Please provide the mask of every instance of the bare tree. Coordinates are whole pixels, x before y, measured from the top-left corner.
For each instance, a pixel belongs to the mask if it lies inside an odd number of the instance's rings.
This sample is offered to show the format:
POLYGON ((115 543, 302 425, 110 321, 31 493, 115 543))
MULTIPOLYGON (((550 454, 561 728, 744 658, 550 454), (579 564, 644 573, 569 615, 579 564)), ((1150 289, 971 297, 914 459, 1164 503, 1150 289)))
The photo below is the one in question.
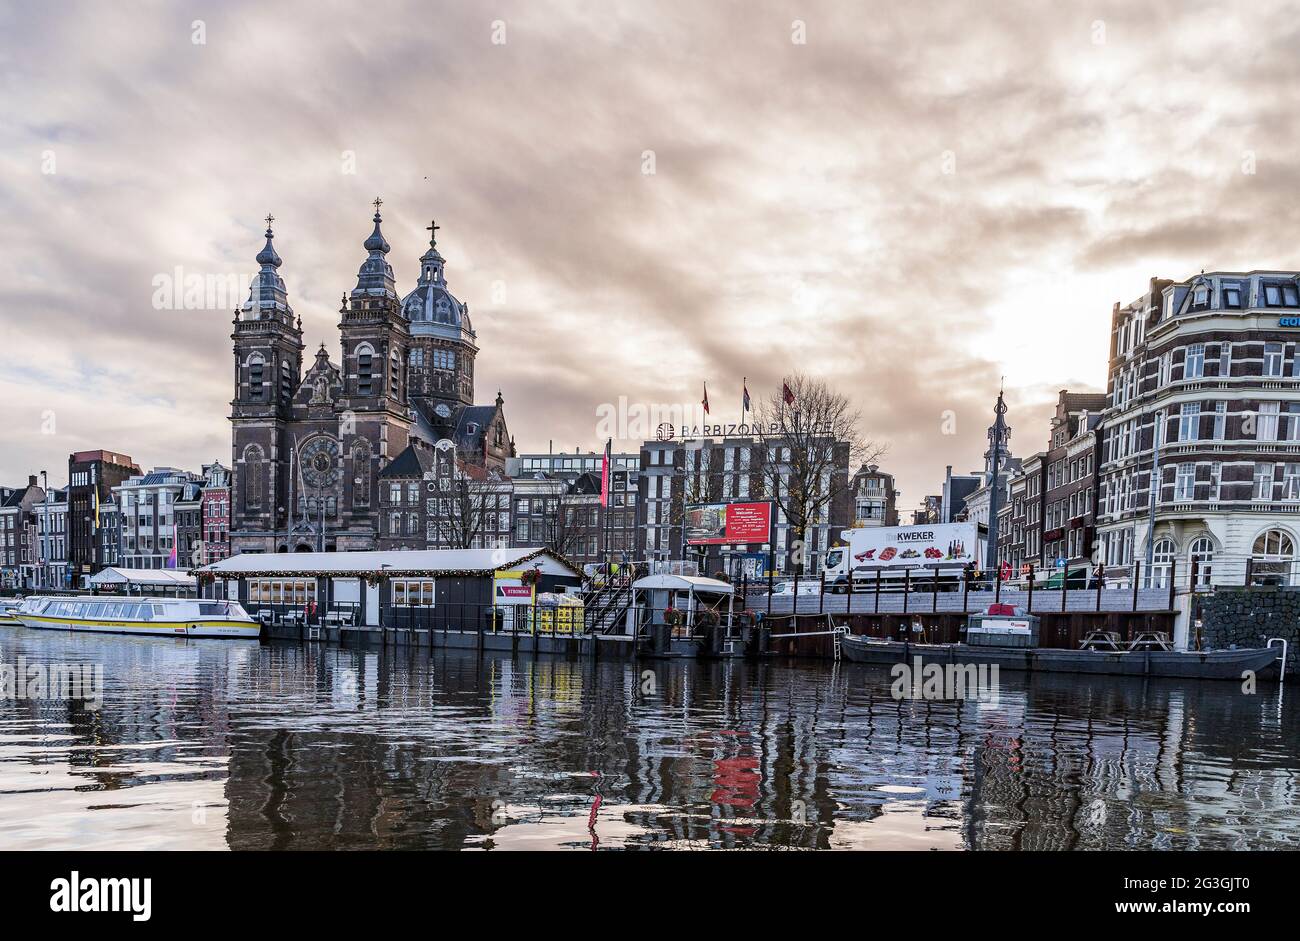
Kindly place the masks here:
POLYGON ((760 402, 755 411, 756 437, 767 449, 761 468, 762 497, 774 502, 784 514, 795 538, 793 560, 798 574, 803 572, 807 531, 825 515, 850 485, 850 467, 877 462, 886 449, 861 439, 860 415, 847 397, 831 388, 825 381, 794 372, 783 380, 782 387, 760 402))
POLYGON ((591 496, 577 492, 571 482, 561 482, 561 487, 554 498, 554 509, 550 501, 543 522, 546 548, 560 555, 573 555, 585 539, 599 534, 599 517, 598 504, 591 496))
POLYGON ((481 545, 484 535, 498 531, 498 513, 508 512, 509 500, 512 490, 509 480, 497 472, 457 461, 455 472, 447 478, 445 486, 439 481, 439 490, 434 497, 434 511, 429 515, 432 531, 432 540, 437 547, 463 549, 481 545))

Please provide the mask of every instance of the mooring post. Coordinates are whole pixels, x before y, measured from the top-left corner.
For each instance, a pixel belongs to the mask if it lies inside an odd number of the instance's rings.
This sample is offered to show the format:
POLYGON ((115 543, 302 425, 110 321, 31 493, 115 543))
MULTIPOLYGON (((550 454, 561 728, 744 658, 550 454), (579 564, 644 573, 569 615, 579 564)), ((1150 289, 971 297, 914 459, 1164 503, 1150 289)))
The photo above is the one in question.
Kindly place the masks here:
POLYGON ((1067 611, 1068 603, 1068 582, 1069 572, 1068 563, 1063 571, 1061 602, 1061 610, 1063 614, 1067 611))
POLYGON ((1137 612, 1139 590, 1142 566, 1140 561, 1134 561, 1133 574, 1132 604, 1131 611, 1137 612))
POLYGON ((1171 559, 1169 570, 1169 594, 1168 598, 1170 611, 1174 610, 1176 594, 1175 590, 1176 578, 1176 568, 1177 564, 1176 559, 1171 559))
POLYGON ((877 567, 876 574, 875 589, 874 614, 879 615, 879 609, 881 585, 882 573, 881 569, 877 567))
POLYGON ((1032 604, 1033 600, 1034 580, 1034 573, 1032 568, 1027 575, 1028 583, 1027 610, 1031 614, 1033 610, 1032 604))

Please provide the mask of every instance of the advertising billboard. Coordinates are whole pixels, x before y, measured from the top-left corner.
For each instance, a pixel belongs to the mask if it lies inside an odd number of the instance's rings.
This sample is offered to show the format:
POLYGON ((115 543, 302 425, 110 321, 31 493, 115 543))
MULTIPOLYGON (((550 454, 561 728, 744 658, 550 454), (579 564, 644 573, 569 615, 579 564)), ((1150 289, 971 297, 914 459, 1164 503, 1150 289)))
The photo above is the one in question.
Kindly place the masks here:
POLYGON ((868 567, 915 567, 929 565, 963 565, 976 560, 977 530, 975 522, 896 527, 883 527, 845 530, 843 537, 848 544, 853 568, 868 567))
POLYGON ((753 503, 692 504, 686 508, 684 528, 686 543, 695 545, 766 543, 770 541, 772 514, 772 504, 768 502, 753 503))

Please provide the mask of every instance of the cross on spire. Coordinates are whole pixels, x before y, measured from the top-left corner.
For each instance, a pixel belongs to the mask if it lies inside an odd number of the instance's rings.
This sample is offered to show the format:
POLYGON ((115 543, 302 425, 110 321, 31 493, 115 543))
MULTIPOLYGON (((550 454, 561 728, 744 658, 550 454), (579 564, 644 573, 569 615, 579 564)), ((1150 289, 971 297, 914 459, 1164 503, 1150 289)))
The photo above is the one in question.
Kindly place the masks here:
POLYGON ((436 233, 441 227, 436 224, 436 220, 431 219, 431 225, 425 229, 431 232, 431 247, 436 246, 436 233))
POLYGON ((272 224, 275 220, 274 216, 268 212, 268 215, 264 218, 267 223, 268 229, 270 229, 272 224))
POLYGON ((383 202, 381 198, 377 196, 373 202, 375 209, 377 216, 378 214, 383 202))

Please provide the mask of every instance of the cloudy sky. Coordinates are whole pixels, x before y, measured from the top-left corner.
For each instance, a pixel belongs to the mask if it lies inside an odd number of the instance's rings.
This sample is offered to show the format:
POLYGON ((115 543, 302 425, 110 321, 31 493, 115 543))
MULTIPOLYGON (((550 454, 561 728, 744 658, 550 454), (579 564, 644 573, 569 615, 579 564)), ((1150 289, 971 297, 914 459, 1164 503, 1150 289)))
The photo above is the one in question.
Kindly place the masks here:
POLYGON ((860 405, 864 436, 889 448, 884 463, 899 476, 905 510, 938 487, 946 465, 977 466, 1000 377, 1006 378, 1015 453, 1041 450, 1056 391, 1102 388, 1111 304, 1138 296, 1151 276, 1185 278, 1200 270, 1299 267, 1300 126, 1293 117, 1300 72, 1300 21, 1294 4, 1114 3, 541 2, 41 3, 0 7, 0 482, 11 485, 44 468, 62 485, 69 451, 101 447, 128 452, 145 466, 229 462, 230 298, 159 306, 158 278, 251 276, 267 211, 273 212, 283 272, 310 349, 325 341, 337 361, 338 297, 353 287, 375 195, 381 195, 399 291, 411 289, 434 215, 453 293, 469 303, 481 348, 476 371, 480 402, 501 389, 520 450, 596 448, 598 407, 696 403, 707 379, 714 420, 738 420, 742 375, 758 397, 794 368, 828 379, 860 405))

